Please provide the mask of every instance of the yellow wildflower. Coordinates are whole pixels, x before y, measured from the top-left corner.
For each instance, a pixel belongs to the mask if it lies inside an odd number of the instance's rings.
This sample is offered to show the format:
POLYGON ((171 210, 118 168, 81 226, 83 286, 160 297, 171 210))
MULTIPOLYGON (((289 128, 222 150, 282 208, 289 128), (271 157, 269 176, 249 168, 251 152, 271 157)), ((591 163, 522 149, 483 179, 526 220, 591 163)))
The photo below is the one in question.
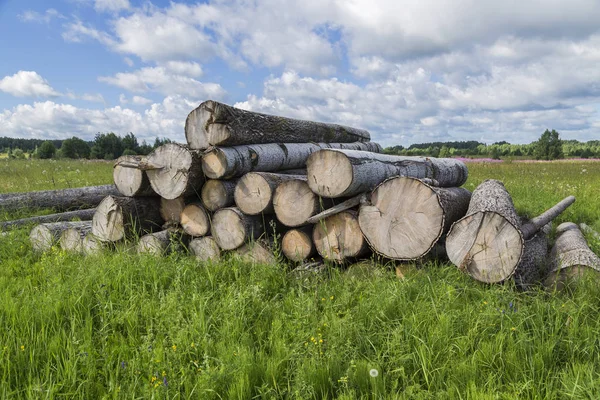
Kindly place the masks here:
POLYGON ((26 346, 22 345, 20 347, 21 351, 24 351, 25 347, 26 346))
POLYGON ((166 375, 166 371, 163 370, 162 373, 162 377, 165 377, 166 375))
POLYGON ((511 331, 516 331, 516 329, 517 328, 513 327, 512 326, 511 331))
POLYGON ((177 346, 175 345, 173 345, 172 348, 173 351, 176 351, 177 350, 177 346))

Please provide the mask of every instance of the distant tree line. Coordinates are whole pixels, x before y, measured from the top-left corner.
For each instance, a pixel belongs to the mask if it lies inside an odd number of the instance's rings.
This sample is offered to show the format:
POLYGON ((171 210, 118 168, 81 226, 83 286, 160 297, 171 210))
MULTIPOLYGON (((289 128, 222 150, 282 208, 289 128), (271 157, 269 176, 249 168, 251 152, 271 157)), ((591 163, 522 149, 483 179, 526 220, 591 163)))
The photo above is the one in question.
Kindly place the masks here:
POLYGON ((4 137, 0 138, 0 153, 8 153, 9 158, 25 158, 28 152, 31 157, 44 159, 55 158, 90 159, 97 159, 112 160, 124 155, 147 155, 155 148, 172 141, 165 138, 156 138, 153 144, 148 144, 145 140, 140 143, 132 132, 122 137, 111 132, 109 133, 98 133, 92 141, 86 141, 74 136, 68 139, 60 140, 19 139, 4 137))
POLYGON ((408 147, 398 146, 388 147, 384 151, 388 154, 415 156, 446 157, 486 157, 495 159, 506 158, 522 158, 550 160, 564 158, 600 158, 600 140, 593 140, 585 142, 574 140, 561 140, 558 132, 554 130, 546 130, 537 141, 527 144, 511 144, 505 141, 497 142, 489 145, 476 141, 436 142, 413 144, 408 147))

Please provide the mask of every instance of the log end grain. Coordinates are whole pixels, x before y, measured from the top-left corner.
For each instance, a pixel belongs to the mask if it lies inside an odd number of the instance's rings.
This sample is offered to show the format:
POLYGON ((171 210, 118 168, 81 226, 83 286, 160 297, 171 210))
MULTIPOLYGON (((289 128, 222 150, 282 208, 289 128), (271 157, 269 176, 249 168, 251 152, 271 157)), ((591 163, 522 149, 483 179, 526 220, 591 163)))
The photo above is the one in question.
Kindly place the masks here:
POLYGON ((346 211, 327 218, 314 225, 313 238, 317 251, 323 258, 339 262, 343 261, 348 258, 358 257, 368 253, 368 247, 360 229, 356 213, 352 211, 346 211))
POLYGON ((210 229, 210 220, 208 212, 200 205, 195 203, 186 206, 181 213, 180 219, 183 230, 189 235, 193 237, 200 237, 209 233, 210 229))
POLYGON ((190 241, 189 246, 190 252, 195 256, 197 260, 202 261, 209 261, 207 260, 218 261, 221 256, 221 249, 213 238, 209 236, 204 236, 206 237, 196 238, 190 241))
POLYGON ((201 191, 201 200, 206 209, 213 212, 223 208, 228 207, 234 204, 234 191, 236 183, 236 180, 223 180, 209 179, 204 184, 201 191))
POLYGON ((227 208, 217 211, 213 216, 211 233, 213 237, 221 249, 226 250, 233 250, 243 245, 246 239, 246 226, 243 219, 243 215, 237 209, 231 208, 227 208))
POLYGON ((103 243, 91 233, 89 233, 83 238, 82 243, 82 250, 85 255, 91 255, 98 254, 102 252, 104 248, 103 243))
POLYGON ((121 207, 113 196, 108 196, 97 206, 92 222, 92 232, 97 239, 106 242, 115 242, 124 238, 125 234, 124 218, 123 211, 121 207))
POLYGON ((277 260, 272 250, 269 246, 265 244, 260 241, 256 241, 249 243, 245 244, 235 250, 235 253, 245 262, 259 264, 275 264, 277 260))
POLYGON ((316 253, 314 244, 310 233, 302 230, 292 229, 285 233, 282 239, 282 252, 288 259, 294 262, 301 262, 309 258, 316 253))
POLYGON ((45 225, 41 224, 34 227, 31 231, 29 236, 32 247, 34 251, 41 252, 46 251, 50 249, 54 243, 55 237, 50 229, 48 229, 45 225))
POLYGON ((226 172, 227 161, 223 153, 220 149, 216 148, 205 153, 202 157, 202 169, 206 177, 210 179, 218 179, 223 178, 226 172))
POLYGON ((310 188, 305 179, 296 179, 284 182, 277 187, 273 199, 274 210, 278 220, 285 225, 291 227, 296 227, 306 224, 307 219, 316 214, 319 209, 319 198, 310 188))
POLYGON ((137 250, 138 254, 163 255, 166 251, 168 247, 169 243, 169 237, 164 238, 156 234, 148 234, 141 237, 139 241, 137 246, 137 250))
POLYGON ((81 253, 83 249, 82 248, 82 241, 83 239, 81 233, 77 229, 73 228, 69 228, 62 233, 59 240, 60 245, 63 250, 70 252, 81 253))
POLYGON ((187 147, 174 143, 169 143, 159 147, 148 156, 148 163, 159 166, 162 168, 146 171, 153 190, 162 197, 168 199, 174 199, 186 194, 191 186, 199 186, 203 182, 191 182, 200 178, 195 172, 194 154, 187 147))
POLYGON ((185 129, 186 141, 191 149, 196 149, 203 150, 209 147, 206 129, 207 129, 207 125, 211 119, 211 110, 210 112, 212 101, 204 102, 198 107, 188 114, 185 124, 185 129))
POLYGON ((307 160, 307 169, 308 183, 312 191, 317 194, 324 197, 340 197, 348 187, 352 184, 353 178, 353 170, 351 162, 345 154, 341 152, 324 149, 319 151, 312 153, 307 160))
POLYGON ((269 211, 272 206, 273 189, 267 180, 259 173, 251 173, 246 174, 237 182, 234 193, 235 202, 238 208, 244 213, 250 215, 257 215, 261 213, 269 211))
POLYGON ((185 200, 182 196, 175 199, 171 199, 161 198, 160 203, 160 214, 165 222, 177 223, 181 223, 181 214, 185 207, 185 200))
POLYGON ((512 223, 498 213, 489 212, 478 212, 468 215, 454 224, 448 234, 446 241, 446 248, 449 259, 461 270, 468 273, 477 280, 488 283, 502 282, 513 274, 521 258, 523 250, 523 240, 520 230, 512 223))
POLYGON ((139 169, 125 167, 118 164, 122 161, 135 160, 140 159, 140 156, 121 156, 116 162, 113 171, 113 181, 118 190, 122 195, 130 197, 138 195, 151 195, 153 191, 150 186, 148 179, 145 172, 139 169))

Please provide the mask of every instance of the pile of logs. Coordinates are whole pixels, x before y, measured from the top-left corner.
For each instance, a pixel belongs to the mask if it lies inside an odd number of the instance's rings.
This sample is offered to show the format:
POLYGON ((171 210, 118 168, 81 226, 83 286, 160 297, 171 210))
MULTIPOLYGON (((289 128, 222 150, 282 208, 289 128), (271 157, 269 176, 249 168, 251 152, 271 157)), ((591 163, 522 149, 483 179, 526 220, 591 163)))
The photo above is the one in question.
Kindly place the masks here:
MULTIPOLYGON (((15 202, 37 207, 46 196, 56 201, 48 206, 64 210, 85 204, 89 209, 45 217, 30 233, 33 249, 43 252, 57 243, 65 250, 91 254, 102 250, 107 244, 136 239, 137 252, 156 254, 187 250, 201 260, 216 260, 227 250, 251 262, 269 263, 278 261, 274 254, 283 254, 290 262, 305 265, 321 259, 340 264, 376 256, 400 262, 412 262, 446 255, 452 263, 478 281, 492 283, 514 279, 517 286, 524 289, 542 282, 558 282, 588 267, 600 272, 600 260, 589 249, 578 227, 573 224, 559 227, 559 236, 552 251, 548 251, 551 222, 575 200, 571 195, 536 218, 528 219, 517 215, 510 194, 501 182, 487 179, 472 193, 461 187, 467 180, 468 170, 463 162, 450 158, 404 157, 382 154, 381 145, 371 142, 368 131, 339 125, 297 120, 245 111, 213 101, 206 101, 190 113, 185 124, 186 144, 167 143, 146 156, 123 156, 114 165, 114 185, 41 195, 15 195, 15 202), (69 222, 74 215, 82 221, 69 222)), ((4 223, 3 228, 33 222, 25 220, 4 223)), ((0 197, 0 206, 12 208, 11 200, 0 197)))

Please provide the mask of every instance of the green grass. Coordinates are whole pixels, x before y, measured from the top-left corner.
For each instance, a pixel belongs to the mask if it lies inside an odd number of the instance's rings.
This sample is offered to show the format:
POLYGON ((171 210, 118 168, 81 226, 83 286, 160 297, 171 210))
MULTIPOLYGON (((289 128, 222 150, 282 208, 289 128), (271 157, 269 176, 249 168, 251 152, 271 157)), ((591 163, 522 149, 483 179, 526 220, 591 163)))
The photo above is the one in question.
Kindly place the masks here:
MULTIPOLYGON (((142 257, 123 251, 84 258, 55 250, 43 255, 32 254, 25 229, 0 240, 0 398, 160 398, 237 399, 388 398, 427 399, 598 398, 600 394, 600 288, 590 277, 564 293, 517 293, 511 284, 487 286, 474 281, 451 265, 431 263, 400 281, 384 264, 374 268, 355 267, 345 271, 330 267, 325 274, 297 276, 288 266, 251 266, 233 258, 214 264, 204 264, 182 254, 162 258, 142 257)), ((600 211, 597 198, 600 176, 600 163, 556 164, 469 165, 471 176, 466 186, 471 189, 486 177, 504 180, 520 212, 534 215, 570 193, 579 198, 562 219, 586 222, 599 229, 600 211)), ((65 176, 71 169, 54 170, 55 182, 66 186, 65 176)), ((110 164, 98 164, 98 177, 110 177, 110 164)), ((2 178, 0 191, 8 191, 2 178)), ((590 243, 597 252, 600 243, 590 243)))

